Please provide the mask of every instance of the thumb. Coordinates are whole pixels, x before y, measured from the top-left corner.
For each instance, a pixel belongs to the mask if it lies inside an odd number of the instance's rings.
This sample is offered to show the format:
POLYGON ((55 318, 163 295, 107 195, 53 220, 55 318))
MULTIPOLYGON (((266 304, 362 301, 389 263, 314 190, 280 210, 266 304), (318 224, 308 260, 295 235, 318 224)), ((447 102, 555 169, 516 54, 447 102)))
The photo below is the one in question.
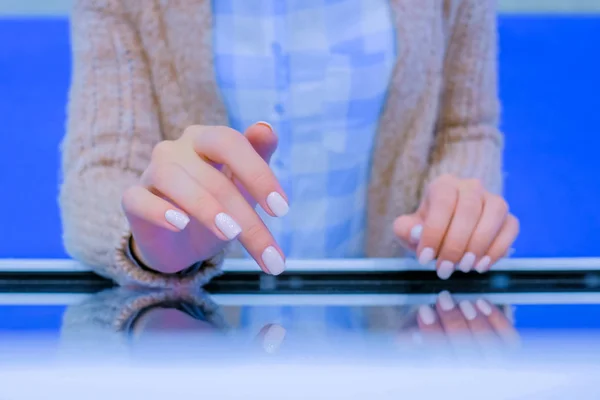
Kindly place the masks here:
POLYGON ((404 246, 414 251, 415 251, 420 240, 423 228, 423 220, 419 213, 413 213, 400 216, 394 222, 394 227, 393 225, 394 232, 404 246))
POLYGON ((251 126, 245 131, 244 135, 248 140, 258 154, 268 163, 272 155, 275 151, 278 143, 278 139, 271 125, 265 122, 258 122, 251 126))
POLYGON ((427 212, 428 204, 428 199, 426 195, 415 213, 402 215, 395 220, 393 230, 404 246, 414 251, 415 252, 421 238, 424 224, 425 216, 427 212))

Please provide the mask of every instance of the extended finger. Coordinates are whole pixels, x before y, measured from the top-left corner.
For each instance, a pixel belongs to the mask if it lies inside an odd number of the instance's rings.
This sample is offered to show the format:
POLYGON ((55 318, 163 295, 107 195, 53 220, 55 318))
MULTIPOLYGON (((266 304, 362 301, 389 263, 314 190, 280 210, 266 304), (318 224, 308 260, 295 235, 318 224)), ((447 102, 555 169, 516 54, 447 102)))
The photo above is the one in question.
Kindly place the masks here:
POLYGON ((215 163, 227 165, 235 177, 241 182, 244 187, 269 215, 280 217, 286 215, 289 209, 288 201, 277 179, 265 160, 259 155, 245 136, 234 130, 226 127, 214 127, 192 126, 184 134, 190 141, 197 154, 215 163))
POLYGON ((196 157, 185 159, 184 168, 189 171, 193 171, 195 180, 207 190, 217 200, 239 225, 241 229, 238 239, 265 272, 277 275, 283 272, 285 268, 285 260, 282 253, 270 232, 251 204, 247 200, 232 181, 228 179, 219 171, 211 165, 196 157))

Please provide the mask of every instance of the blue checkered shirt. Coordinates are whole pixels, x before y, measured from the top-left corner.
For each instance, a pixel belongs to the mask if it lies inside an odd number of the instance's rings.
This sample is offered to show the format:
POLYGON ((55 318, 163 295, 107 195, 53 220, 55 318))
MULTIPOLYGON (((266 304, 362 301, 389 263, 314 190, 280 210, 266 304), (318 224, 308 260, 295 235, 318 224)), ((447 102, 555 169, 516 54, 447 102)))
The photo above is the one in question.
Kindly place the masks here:
POLYGON ((218 85, 227 110, 231 127, 241 131, 257 121, 267 121, 273 126, 279 138, 279 145, 271 161, 271 167, 290 200, 290 212, 285 218, 272 218, 258 210, 286 256, 298 258, 364 257, 364 238, 366 226, 366 202, 372 149, 379 119, 396 58, 395 32, 388 0, 213 0, 215 69, 218 85))

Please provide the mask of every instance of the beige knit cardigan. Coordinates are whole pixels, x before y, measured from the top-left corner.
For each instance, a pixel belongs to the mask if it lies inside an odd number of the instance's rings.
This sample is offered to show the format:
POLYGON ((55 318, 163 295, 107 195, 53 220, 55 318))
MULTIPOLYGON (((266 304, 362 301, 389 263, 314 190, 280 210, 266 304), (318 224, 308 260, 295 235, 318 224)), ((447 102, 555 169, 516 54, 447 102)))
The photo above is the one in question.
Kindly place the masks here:
MULTIPOLYGON (((130 233, 119 202, 123 191, 135 183, 148 164, 153 146, 160 141, 176 139, 190 124, 227 125, 227 115, 216 84, 211 47, 211 0, 76 0, 72 20, 73 71, 68 110, 68 130, 62 146, 64 180, 59 193, 66 249, 73 257, 94 268, 96 272, 119 283, 158 287, 202 285, 218 272, 223 256, 204 263, 202 267, 184 274, 164 275, 145 270, 129 261, 125 249, 130 233)), ((498 129, 499 107, 497 92, 497 42, 495 4, 494 0, 389 0, 397 34, 398 55, 385 106, 381 116, 374 150, 368 198, 368 227, 365 253, 371 257, 389 257, 403 255, 390 227, 397 216, 416 210, 422 190, 428 182, 444 173, 480 179, 488 190, 498 193, 502 190, 502 157, 503 137, 498 129)))

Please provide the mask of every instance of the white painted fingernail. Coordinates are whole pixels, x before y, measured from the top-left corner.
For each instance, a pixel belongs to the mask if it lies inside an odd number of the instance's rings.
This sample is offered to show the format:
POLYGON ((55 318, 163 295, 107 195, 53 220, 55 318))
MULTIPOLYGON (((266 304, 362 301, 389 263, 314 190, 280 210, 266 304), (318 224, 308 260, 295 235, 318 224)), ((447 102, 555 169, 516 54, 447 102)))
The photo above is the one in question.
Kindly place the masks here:
POLYGON ((278 275, 282 273, 285 269, 285 262, 278 250, 274 246, 269 246, 263 251, 262 256, 263 263, 270 273, 274 275, 278 275))
POLYGON ((289 210, 289 206, 285 199, 277 192, 273 192, 268 195, 266 200, 267 204, 275 216, 279 217, 283 217, 287 214, 289 210))
POLYGON ((410 232, 410 239, 413 244, 417 244, 420 241, 423 229, 423 225, 419 224, 413 227, 410 232))
POLYGON ((429 247, 425 247, 421 252, 418 259, 419 264, 424 265, 425 265, 429 263, 433 260, 435 255, 433 249, 429 247))
POLYGON ((190 218, 186 215, 178 211, 170 209, 165 212, 165 218, 170 224, 174 226, 180 230, 184 230, 187 225, 190 221, 190 218))
POLYGON ((492 312, 492 308, 491 306, 486 300, 482 299, 477 299, 476 304, 477 308, 486 316, 490 316, 492 312))
POLYGON ((443 311, 448 311, 452 310, 455 306, 455 304, 449 292, 447 291, 443 291, 439 293, 438 298, 440 306, 441 307, 443 311))
POLYGON ((449 278, 452 274, 454 271, 454 265, 451 261, 445 260, 441 262, 439 267, 437 271, 437 274, 440 279, 445 280, 449 278))
POLYGON ((236 238, 242 231, 241 227, 235 221, 232 217, 225 213, 218 213, 215 218, 215 223, 219 230, 230 240, 236 238))
POLYGON ((433 324, 436 320, 435 314, 431 307, 427 305, 423 305, 419 307, 418 312, 419 317, 421 320, 425 325, 429 325, 433 324))
POLYGON ((473 306, 469 301, 464 300, 459 303, 459 307, 464 317, 469 321, 471 321, 475 319, 477 315, 477 312, 473 306))
POLYGON ((488 256, 484 256, 477 264, 475 267, 475 270, 480 273, 482 273, 486 272, 489 265, 491 261, 491 258, 488 256))
POLYGON ((470 272, 473 267, 474 263, 476 259, 476 255, 475 254, 471 252, 467 252, 463 257, 459 263, 458 268, 461 271, 466 273, 470 272))
POLYGON ((272 131, 270 132, 274 132, 274 130, 272 126, 268 122, 262 121, 258 121, 260 122, 256 122, 256 124, 260 124, 265 126, 269 128, 272 131))
POLYGON ((272 324, 268 329, 263 338, 263 348, 267 353, 272 354, 277 352, 283 342, 286 335, 286 329, 281 326, 277 324, 272 324))

